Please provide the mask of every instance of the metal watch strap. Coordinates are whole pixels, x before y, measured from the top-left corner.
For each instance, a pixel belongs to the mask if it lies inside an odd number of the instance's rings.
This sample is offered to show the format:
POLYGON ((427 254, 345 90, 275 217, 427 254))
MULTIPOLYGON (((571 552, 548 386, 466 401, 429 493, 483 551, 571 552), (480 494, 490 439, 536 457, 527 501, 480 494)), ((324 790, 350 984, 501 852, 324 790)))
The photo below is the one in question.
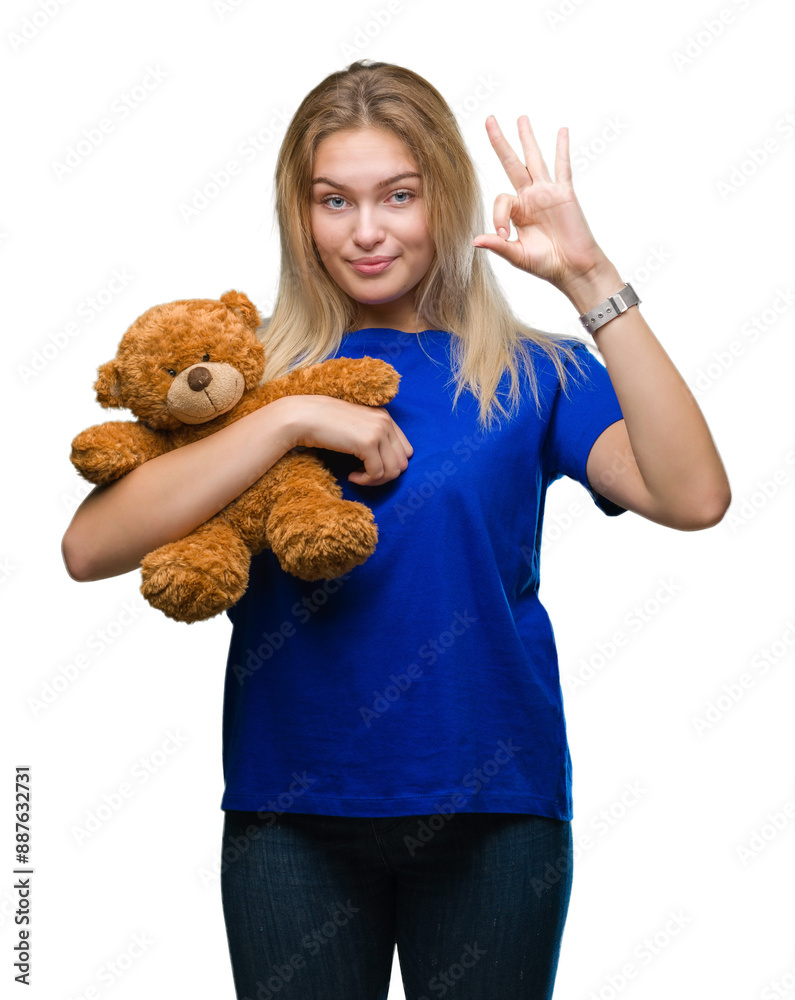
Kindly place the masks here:
POLYGON ((579 318, 584 327, 590 334, 634 305, 638 305, 641 301, 630 284, 626 283, 618 292, 611 296, 591 310, 583 314, 579 318))

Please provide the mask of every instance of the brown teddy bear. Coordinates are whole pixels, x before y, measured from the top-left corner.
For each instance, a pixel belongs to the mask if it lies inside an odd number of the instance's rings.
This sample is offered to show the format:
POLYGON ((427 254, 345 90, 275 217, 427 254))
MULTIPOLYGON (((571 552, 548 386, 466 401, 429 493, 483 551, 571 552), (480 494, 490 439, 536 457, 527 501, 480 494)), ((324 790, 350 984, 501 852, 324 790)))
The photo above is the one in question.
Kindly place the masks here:
MULTIPOLYGON (((206 436, 284 395, 320 394, 378 407, 395 398, 400 375, 388 362, 370 357, 330 359, 292 372, 261 385, 266 351, 255 333, 261 322, 256 308, 244 293, 232 290, 217 299, 181 300, 153 307, 137 319, 124 334, 114 359, 101 366, 94 387, 101 406, 128 408, 138 420, 109 422, 84 430, 72 442, 71 461, 83 477, 95 484, 110 483, 152 458, 206 436)), ((312 450, 293 450, 284 455, 262 477, 226 507, 182 539, 162 546, 143 558, 141 594, 154 606, 174 620, 190 623, 210 618, 235 604, 247 588, 250 558, 270 546, 284 570, 306 581, 335 578, 362 564, 374 550, 378 535, 372 511, 365 505, 343 499, 339 483, 312 450)))

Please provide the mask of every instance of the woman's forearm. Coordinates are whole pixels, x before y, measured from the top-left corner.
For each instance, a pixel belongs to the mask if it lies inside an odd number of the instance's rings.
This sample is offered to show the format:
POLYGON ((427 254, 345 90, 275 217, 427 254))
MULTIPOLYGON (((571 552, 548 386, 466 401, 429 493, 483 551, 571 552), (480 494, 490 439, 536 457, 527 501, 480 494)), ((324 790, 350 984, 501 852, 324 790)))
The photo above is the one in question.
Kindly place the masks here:
POLYGON ((135 570, 146 554, 164 544, 182 538, 241 494, 294 446, 285 400, 278 400, 202 439, 148 461, 112 484, 95 488, 78 508, 62 540, 62 553, 67 570, 75 581, 94 581, 135 570))
MULTIPOLYGON (((603 358, 620 405, 638 469, 659 513, 668 511, 677 519, 690 505, 695 522, 707 511, 712 520, 726 510, 730 499, 730 489, 725 469, 704 417, 690 389, 649 327, 639 309, 635 306, 612 320, 594 333, 595 344, 603 358)), ((581 314, 591 309, 621 288, 623 281, 613 263, 607 262, 599 274, 563 291, 581 314)))

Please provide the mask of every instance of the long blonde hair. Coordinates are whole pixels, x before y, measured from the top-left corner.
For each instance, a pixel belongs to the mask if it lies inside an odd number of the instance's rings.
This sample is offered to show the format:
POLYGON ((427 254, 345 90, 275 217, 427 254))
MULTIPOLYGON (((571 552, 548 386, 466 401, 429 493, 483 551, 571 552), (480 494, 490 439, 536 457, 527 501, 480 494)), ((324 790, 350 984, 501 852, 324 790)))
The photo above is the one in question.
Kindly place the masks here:
POLYGON ((561 353, 581 371, 571 345, 586 342, 533 328, 515 317, 489 264, 489 252, 472 247, 473 236, 486 231, 481 192, 475 169, 452 110, 435 88, 417 73, 394 64, 362 60, 329 75, 302 100, 285 133, 275 171, 276 210, 280 233, 281 269, 274 311, 257 332, 268 353, 264 381, 328 358, 340 348, 344 333, 360 325, 361 305, 341 289, 328 274, 315 247, 310 224, 311 180, 317 146, 338 131, 368 128, 384 130, 397 136, 413 154, 421 174, 427 227, 437 249, 428 271, 415 289, 415 312, 430 328, 450 332, 452 380, 456 383, 453 408, 465 387, 478 399, 480 426, 491 428, 496 409, 511 418, 496 393, 506 367, 512 381, 507 399, 513 408, 520 400, 520 377, 523 364, 537 407, 539 403, 531 347, 535 344, 551 357, 565 392, 567 375, 561 353))

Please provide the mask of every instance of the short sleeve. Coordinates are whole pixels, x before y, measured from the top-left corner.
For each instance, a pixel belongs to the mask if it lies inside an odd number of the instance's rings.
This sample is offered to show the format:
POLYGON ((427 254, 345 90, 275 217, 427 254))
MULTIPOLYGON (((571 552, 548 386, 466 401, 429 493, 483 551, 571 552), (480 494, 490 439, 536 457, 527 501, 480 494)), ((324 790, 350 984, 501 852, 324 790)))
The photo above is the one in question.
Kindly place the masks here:
POLYGON ((566 392, 558 385, 551 412, 542 454, 549 484, 565 475, 583 484, 598 507, 607 515, 614 516, 623 513, 626 509, 614 503, 592 489, 586 476, 586 463, 594 443, 606 428, 624 417, 605 366, 582 343, 578 342, 574 348, 584 375, 567 359, 565 365, 567 375, 566 392))

